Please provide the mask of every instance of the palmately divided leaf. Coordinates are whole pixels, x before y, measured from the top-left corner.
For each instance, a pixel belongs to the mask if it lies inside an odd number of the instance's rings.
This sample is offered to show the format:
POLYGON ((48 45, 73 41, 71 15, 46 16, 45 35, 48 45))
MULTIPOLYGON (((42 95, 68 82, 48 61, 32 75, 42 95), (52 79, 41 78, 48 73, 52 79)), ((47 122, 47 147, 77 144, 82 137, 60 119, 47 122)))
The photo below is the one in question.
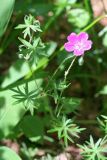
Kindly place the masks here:
POLYGON ((106 145, 107 141, 107 136, 106 136, 103 138, 97 139, 99 140, 95 143, 93 138, 94 137, 90 136, 90 141, 86 141, 86 144, 81 145, 77 145, 82 149, 81 154, 82 156, 88 160, 97 160, 95 159, 100 160, 107 160, 106 155, 105 157, 105 153, 107 153, 107 143, 106 145))
POLYGON ((65 146, 68 146, 68 140, 72 142, 73 143, 74 141, 72 137, 76 137, 79 138, 78 134, 81 133, 82 130, 83 132, 84 128, 80 128, 75 124, 74 124, 72 119, 65 119, 67 118, 63 116, 63 118, 61 119, 56 119, 53 123, 53 128, 48 131, 48 132, 52 133, 53 132, 57 132, 59 141, 60 139, 64 139, 65 146))
POLYGON ((42 32, 41 28, 40 27, 40 22, 37 20, 31 15, 27 16, 25 16, 24 19, 25 24, 20 24, 16 27, 14 28, 17 29, 25 29, 23 30, 24 38, 25 39, 28 35, 29 38, 32 37, 32 30, 34 32, 38 32, 36 31, 41 32, 42 32))

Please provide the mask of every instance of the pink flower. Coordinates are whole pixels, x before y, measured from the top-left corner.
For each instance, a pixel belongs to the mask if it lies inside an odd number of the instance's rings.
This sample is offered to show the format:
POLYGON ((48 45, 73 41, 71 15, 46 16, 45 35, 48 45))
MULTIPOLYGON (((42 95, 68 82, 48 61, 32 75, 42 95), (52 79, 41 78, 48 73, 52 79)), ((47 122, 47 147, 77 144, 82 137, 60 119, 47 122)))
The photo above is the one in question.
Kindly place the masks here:
POLYGON ((91 49, 92 45, 92 41, 90 40, 88 40, 88 34, 84 32, 81 32, 78 36, 76 33, 72 33, 67 37, 68 43, 67 41, 64 45, 65 50, 69 52, 74 52, 72 53, 76 56, 79 56, 84 55, 84 52, 91 49))

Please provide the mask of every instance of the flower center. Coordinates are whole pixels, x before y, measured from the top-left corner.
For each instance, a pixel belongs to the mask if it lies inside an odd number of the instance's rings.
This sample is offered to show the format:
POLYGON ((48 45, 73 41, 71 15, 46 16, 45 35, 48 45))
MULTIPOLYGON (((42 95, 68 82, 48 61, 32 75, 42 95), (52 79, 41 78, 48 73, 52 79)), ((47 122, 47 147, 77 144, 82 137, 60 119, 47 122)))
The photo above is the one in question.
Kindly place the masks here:
POLYGON ((74 47, 76 50, 80 50, 84 48, 84 46, 83 42, 77 42, 74 47))

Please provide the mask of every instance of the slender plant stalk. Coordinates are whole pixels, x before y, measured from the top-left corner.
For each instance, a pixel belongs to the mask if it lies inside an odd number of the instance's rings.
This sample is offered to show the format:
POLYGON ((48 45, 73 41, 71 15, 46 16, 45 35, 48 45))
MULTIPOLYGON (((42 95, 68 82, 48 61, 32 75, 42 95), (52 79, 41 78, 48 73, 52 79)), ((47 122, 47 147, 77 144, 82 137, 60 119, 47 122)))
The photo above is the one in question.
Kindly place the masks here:
MULTIPOLYGON (((57 114, 57 118, 58 117, 61 111, 62 107, 61 105, 60 109, 59 107, 60 101, 61 98, 64 90, 62 90, 59 97, 56 108, 55 113, 56 114, 57 114), (58 108, 59 108, 58 114, 57 112, 58 108)), ((72 68, 73 65, 76 59, 76 58, 75 56, 67 70, 65 72, 64 77, 64 81, 66 84, 66 80, 71 68, 72 68)))
MULTIPOLYGON (((63 91, 63 89, 60 93, 57 103, 55 111, 55 113, 57 116, 58 117, 61 110, 59 107, 61 97, 62 97, 63 91), (59 108, 59 112, 58 109, 58 107, 59 108), (58 111, 58 114, 57 112, 58 111)), ((61 108, 62 108, 62 107, 61 106, 61 108)))
POLYGON ((47 84, 45 88, 45 92, 48 87, 50 83, 59 70, 62 65, 69 59, 73 57, 72 56, 70 57, 65 58, 57 68, 51 77, 51 78, 47 84))
POLYGON ((67 70, 65 71, 64 78, 65 83, 66 82, 67 76, 69 73, 69 72, 73 65, 76 59, 76 58, 75 56, 67 70))
POLYGON ((82 32, 89 30, 91 28, 98 22, 102 19, 107 17, 107 15, 102 15, 97 18, 90 24, 81 31, 82 32))

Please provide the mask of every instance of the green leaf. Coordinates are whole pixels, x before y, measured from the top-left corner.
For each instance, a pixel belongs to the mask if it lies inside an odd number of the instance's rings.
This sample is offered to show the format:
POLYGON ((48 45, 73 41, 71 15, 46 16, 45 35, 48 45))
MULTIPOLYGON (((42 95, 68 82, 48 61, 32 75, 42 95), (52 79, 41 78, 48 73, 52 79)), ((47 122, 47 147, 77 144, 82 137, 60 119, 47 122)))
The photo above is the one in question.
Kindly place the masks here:
MULTIPOLYGON (((14 95, 14 92, 10 90, 6 90, 1 92, 0 93, 0 97, 2 101, 2 103, 0 105, 0 138, 6 137, 12 134, 13 134, 14 129, 15 127, 22 118, 27 110, 25 108, 23 104, 24 103, 19 103, 15 105, 14 104, 15 100, 12 96, 14 95)), ((30 82, 29 83, 29 91, 30 91, 34 90, 34 86, 36 91, 36 88, 35 83, 36 82, 32 81, 30 82)), ((37 82, 39 86, 41 84, 41 80, 40 79, 37 82)), ((25 84, 21 85, 19 85, 21 86, 19 87, 23 89, 24 85, 25 84)))
POLYGON ((29 67, 27 63, 20 60, 17 60, 9 69, 6 76, 5 77, 3 82, 1 86, 3 88, 4 88, 11 84, 15 82, 26 75, 29 71, 29 67))
POLYGON ((57 46, 57 43, 53 41, 50 41, 50 42, 46 44, 45 51, 48 57, 52 55, 54 52, 57 46))
POLYGON ((69 5, 76 3, 77 0, 56 0, 56 2, 58 5, 62 5, 63 3, 67 3, 69 5))
POLYGON ((14 103, 14 99, 12 97, 12 91, 8 90, 7 90, 5 91, 4 91, 0 93, 0 97, 3 97, 4 99, 4 103, 3 101, 2 106, 0 103, 0 138, 2 138, 9 135, 13 130, 13 129, 23 116, 25 112, 25 110, 22 104, 18 104, 14 106, 13 103, 14 103))
POLYGON ((37 37, 39 38, 34 39, 33 45, 33 49, 36 49, 37 45, 38 46, 40 42, 40 37, 37 37))
POLYGON ((43 138, 44 132, 44 123, 43 118, 39 118, 38 116, 25 116, 22 120, 20 124, 20 127, 21 129, 28 138, 32 141, 36 141, 40 139, 41 138, 43 138))
POLYGON ((23 30, 24 36, 25 39, 27 36, 27 34, 30 38, 32 36, 31 31, 32 30, 34 32, 38 32, 36 31, 41 32, 43 31, 40 29, 40 25, 39 21, 35 19, 36 18, 31 15, 27 16, 25 16, 24 19, 24 24, 20 24, 15 28, 17 29, 21 29, 26 28, 23 30))
MULTIPOLYGON (((13 64, 12 65, 7 72, 7 73, 1 86, 1 88, 4 88, 14 83, 18 80, 22 78, 28 74, 28 78, 29 76, 30 75, 31 77, 29 66, 27 62, 22 62, 24 61, 20 59, 18 60, 13 64)), ((55 50, 57 46, 58 45, 54 42, 51 42, 47 44, 45 49, 41 51, 39 49, 41 55, 42 54, 46 55, 47 57, 40 57, 39 62, 38 60, 38 65, 35 64, 35 61, 33 61, 32 66, 32 70, 35 71, 46 66, 47 66, 47 65, 49 61, 49 59, 47 58, 48 57, 52 55, 55 50)), ((38 70, 36 74, 37 76, 38 72, 38 70)), ((35 54, 34 57, 36 56, 35 54)))
POLYGON ((102 89, 102 90, 98 92, 98 94, 107 95, 107 85, 105 85, 102 89))
POLYGON ((68 14, 68 22, 72 23, 74 25, 79 28, 81 28, 85 27, 88 23, 90 19, 90 15, 89 14, 86 10, 78 8, 76 9, 72 9, 68 12, 67 16, 68 14))
POLYGON ((107 158, 105 154, 106 154, 107 150, 107 145, 106 147, 107 140, 107 136, 106 136, 103 138, 99 138, 97 142, 95 143, 93 138, 94 137, 90 136, 90 140, 88 141, 86 141, 86 143, 82 145, 79 145, 78 143, 79 148, 80 146, 81 152, 80 154, 82 155, 83 159, 92 160, 106 160, 107 158))
POLYGON ((18 38, 22 43, 25 47, 32 48, 32 44, 31 46, 30 42, 26 41, 26 40, 19 37, 18 38))
POLYGON ((106 48, 107 46, 107 33, 106 33, 103 38, 103 44, 106 48))
POLYGON ((0 148, 0 160, 21 160, 21 158, 11 149, 7 147, 3 147, 5 146, 1 147, 0 148))
POLYGON ((72 142, 72 143, 74 142, 74 138, 72 138, 72 136, 75 137, 79 138, 78 134, 82 132, 80 131, 82 131, 86 128, 79 128, 79 126, 78 126, 75 124, 74 124, 72 119, 65 119, 67 118, 63 116, 61 121, 61 119, 55 119, 57 120, 53 121, 53 125, 52 129, 51 129, 47 131, 51 133, 53 132, 57 132, 58 136, 58 138, 59 140, 63 138, 64 139, 64 143, 67 148, 68 144, 68 140, 72 142))
MULTIPOLYGON (((28 79, 31 75, 31 74, 28 63, 26 62, 21 61, 23 60, 17 60, 9 69, 6 76, 5 77, 3 82, 1 86, 1 88, 4 88, 14 83, 18 80, 22 78, 28 74, 28 79)), ((45 66, 46 64, 47 66, 48 60, 47 58, 42 58, 39 62, 37 66, 35 65, 37 64, 33 64, 32 66, 32 70, 35 71, 45 66)), ((38 71, 36 75, 39 73, 38 71)))
POLYGON ((66 113, 75 112, 79 107, 81 103, 82 99, 78 98, 77 98, 71 97, 73 98, 66 98, 62 99, 63 109, 64 112, 66 113))
POLYGON ((6 29, 11 16, 13 9, 15 1, 16 0, 0 0, 0 38, 2 36, 6 29))

